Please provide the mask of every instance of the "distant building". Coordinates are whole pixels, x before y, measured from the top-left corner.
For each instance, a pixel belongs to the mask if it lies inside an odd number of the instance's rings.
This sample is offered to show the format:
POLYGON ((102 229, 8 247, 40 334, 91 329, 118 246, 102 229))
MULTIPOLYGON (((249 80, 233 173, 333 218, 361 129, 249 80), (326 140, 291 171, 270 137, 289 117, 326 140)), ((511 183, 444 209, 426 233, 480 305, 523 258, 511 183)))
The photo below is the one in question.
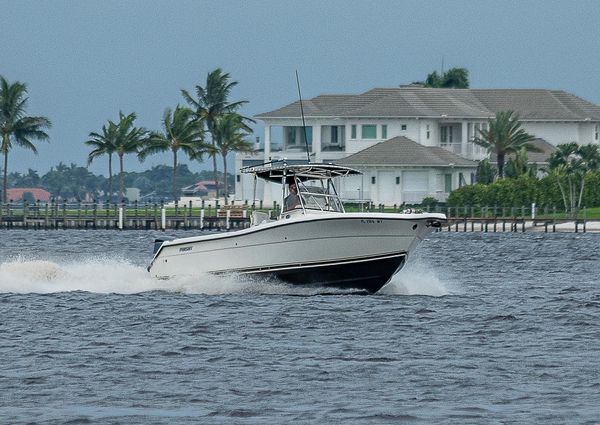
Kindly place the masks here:
POLYGON ((18 202, 29 199, 33 199, 34 201, 47 202, 51 199, 51 193, 43 189, 39 188, 12 188, 7 190, 7 200, 12 201, 18 202), (27 195, 28 192, 31 196, 31 197, 27 195))
MULTIPOLYGON (((475 162, 488 157, 488 151, 472 142, 479 129, 487 129, 489 119, 494 117, 497 112, 511 110, 519 114, 523 128, 538 139, 546 148, 569 142, 576 142, 580 144, 599 143, 600 123, 600 106, 561 90, 527 89, 440 89, 411 86, 393 88, 377 88, 358 95, 323 95, 303 101, 309 155, 312 162, 346 163, 365 172, 361 185, 363 191, 359 194, 356 181, 344 186, 341 195, 345 198, 367 197, 377 203, 398 204, 425 195, 444 201, 449 192, 463 184, 470 184, 475 162), (381 154, 388 158, 385 164, 378 163, 381 154), (438 155, 441 149, 454 155, 438 155), (428 164, 426 159, 437 158, 436 163, 428 164), (372 150, 367 150, 377 145, 384 145, 372 150), (416 151, 419 145, 425 148, 416 151)), ((236 168, 284 158, 290 163, 306 160, 306 148, 299 101, 257 116, 265 125, 262 150, 253 155, 241 154, 236 155, 236 168)), ((236 199, 249 199, 253 197, 253 176, 237 174, 236 179, 236 199)), ((258 182, 257 198, 269 201, 279 198, 280 190, 269 184, 258 182)), ((536 157, 533 163, 543 163, 547 159, 536 157)))
POLYGON ((182 196, 187 197, 216 198, 216 186, 215 181, 211 180, 206 181, 201 181, 189 186, 182 188, 182 196))
POLYGON ((135 188, 131 187, 132 188, 126 188, 125 191, 125 198, 129 200, 131 202, 140 201, 141 199, 141 191, 139 188, 135 188))

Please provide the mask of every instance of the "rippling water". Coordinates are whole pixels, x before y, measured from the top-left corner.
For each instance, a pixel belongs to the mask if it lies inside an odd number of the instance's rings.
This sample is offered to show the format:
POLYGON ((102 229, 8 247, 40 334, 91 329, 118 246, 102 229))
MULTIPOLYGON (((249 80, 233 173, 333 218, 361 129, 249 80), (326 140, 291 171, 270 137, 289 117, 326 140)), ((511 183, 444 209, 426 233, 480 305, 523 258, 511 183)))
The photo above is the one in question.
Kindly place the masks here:
POLYGON ((235 277, 217 278, 208 276, 198 281, 157 282, 149 279, 145 271, 152 248, 153 232, 75 231, 0 231, 0 423, 273 423, 597 423, 600 419, 600 234, 521 234, 435 233, 423 243, 402 272, 379 295, 361 296, 343 294, 319 295, 318 291, 247 282, 235 277))

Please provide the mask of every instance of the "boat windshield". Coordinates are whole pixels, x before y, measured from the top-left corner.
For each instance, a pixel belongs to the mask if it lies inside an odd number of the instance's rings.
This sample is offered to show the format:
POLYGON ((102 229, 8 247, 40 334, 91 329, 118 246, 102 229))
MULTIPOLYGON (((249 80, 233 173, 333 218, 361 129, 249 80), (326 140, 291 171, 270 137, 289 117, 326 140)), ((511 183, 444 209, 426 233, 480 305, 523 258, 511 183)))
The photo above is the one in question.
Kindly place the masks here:
POLYGON ((313 182, 312 185, 310 181, 299 184, 299 195, 301 195, 303 207, 308 210, 317 210, 324 211, 343 212, 343 206, 339 198, 331 181, 328 179, 326 187, 321 180, 321 182, 313 182))

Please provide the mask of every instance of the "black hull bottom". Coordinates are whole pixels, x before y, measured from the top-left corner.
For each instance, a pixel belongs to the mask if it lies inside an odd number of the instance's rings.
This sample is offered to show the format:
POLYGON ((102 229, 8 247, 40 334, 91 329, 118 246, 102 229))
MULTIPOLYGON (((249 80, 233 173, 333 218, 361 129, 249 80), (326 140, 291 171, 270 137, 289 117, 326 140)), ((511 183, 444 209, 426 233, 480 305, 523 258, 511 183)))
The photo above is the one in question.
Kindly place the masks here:
POLYGON ((371 293, 375 293, 385 285, 397 271, 403 267, 406 259, 406 253, 369 258, 340 261, 333 263, 301 264, 285 267, 252 271, 248 270, 244 274, 258 278, 274 278, 280 281, 295 285, 354 290, 362 290, 371 293))

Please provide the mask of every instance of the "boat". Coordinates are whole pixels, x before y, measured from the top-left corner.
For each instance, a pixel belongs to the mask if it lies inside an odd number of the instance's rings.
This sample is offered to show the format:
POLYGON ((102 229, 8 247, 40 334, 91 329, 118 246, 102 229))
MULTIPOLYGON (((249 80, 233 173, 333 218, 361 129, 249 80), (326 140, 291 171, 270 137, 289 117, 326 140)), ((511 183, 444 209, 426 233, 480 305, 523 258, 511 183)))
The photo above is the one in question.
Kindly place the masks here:
POLYGON ((381 289, 404 265, 411 252, 432 231, 442 226, 446 219, 444 214, 419 212, 407 210, 400 213, 366 212, 346 212, 341 198, 336 190, 335 182, 340 178, 361 174, 358 170, 340 165, 320 163, 289 164, 284 161, 243 168, 241 172, 254 174, 254 180, 262 179, 282 186, 282 210, 274 220, 267 213, 254 211, 248 228, 227 232, 212 233, 170 240, 165 238, 156 240, 153 259, 148 269, 152 276, 159 279, 168 279, 174 277, 232 273, 260 279, 274 279, 288 284, 363 291, 374 293, 381 289), (290 195, 296 195, 296 203, 290 203, 290 195), (295 184, 298 193, 289 193, 295 184))

